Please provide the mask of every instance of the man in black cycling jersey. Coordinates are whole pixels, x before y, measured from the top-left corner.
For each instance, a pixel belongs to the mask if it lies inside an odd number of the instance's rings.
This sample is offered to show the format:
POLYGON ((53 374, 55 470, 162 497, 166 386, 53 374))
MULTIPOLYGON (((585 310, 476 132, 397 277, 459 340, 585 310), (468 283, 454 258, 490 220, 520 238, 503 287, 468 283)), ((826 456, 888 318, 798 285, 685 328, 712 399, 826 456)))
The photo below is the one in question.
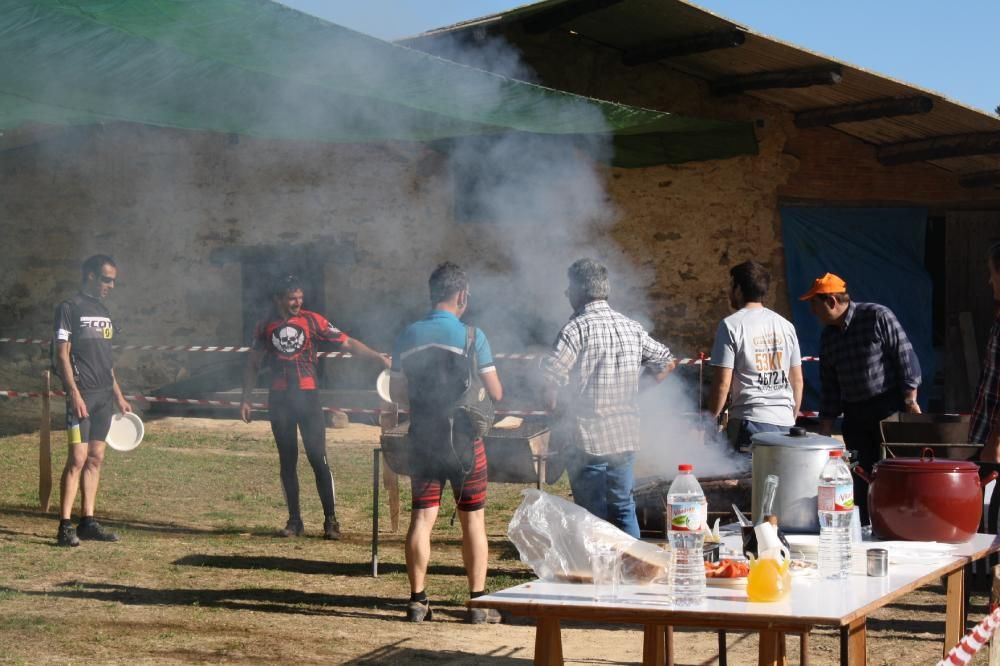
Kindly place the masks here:
POLYGON ((61 479, 60 521, 57 538, 59 546, 78 546, 81 539, 110 542, 119 541, 117 534, 103 529, 94 518, 96 497, 105 453, 107 435, 115 408, 124 414, 132 411, 115 378, 112 359, 113 326, 109 312, 103 302, 116 284, 117 268, 113 259, 106 255, 93 255, 82 264, 82 285, 79 293, 56 307, 54 331, 54 364, 66 392, 68 455, 61 479), (74 528, 71 521, 72 508, 79 487, 81 494, 82 511, 79 526, 74 528))

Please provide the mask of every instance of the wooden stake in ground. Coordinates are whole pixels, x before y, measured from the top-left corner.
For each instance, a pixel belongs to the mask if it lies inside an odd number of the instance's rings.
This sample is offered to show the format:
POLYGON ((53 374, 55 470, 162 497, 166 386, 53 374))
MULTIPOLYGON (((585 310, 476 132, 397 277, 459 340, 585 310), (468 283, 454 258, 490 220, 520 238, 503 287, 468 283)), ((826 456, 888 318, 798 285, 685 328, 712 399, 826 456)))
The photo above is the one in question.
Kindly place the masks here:
MULTIPOLYGON (((1000 565, 992 568, 992 585, 990 599, 990 612, 1000 604, 1000 565)), ((1000 632, 995 632, 991 637, 989 643, 989 666, 1000 666, 1000 632)), ((988 558, 982 561, 983 566, 988 566, 991 558, 988 558)))
POLYGON ((50 428, 51 424, 50 402, 51 380, 51 372, 47 369, 43 374, 44 391, 42 397, 42 404, 40 430, 39 455, 39 499, 41 509, 45 512, 49 512, 52 484, 51 455, 50 428))
MULTIPOLYGON (((400 515, 400 496, 398 475, 387 464, 383 464, 382 469, 384 486, 387 490, 390 513, 390 525, 393 533, 398 532, 400 515)), ((398 405, 382 400, 380 415, 380 426, 383 432, 398 425, 398 405)))

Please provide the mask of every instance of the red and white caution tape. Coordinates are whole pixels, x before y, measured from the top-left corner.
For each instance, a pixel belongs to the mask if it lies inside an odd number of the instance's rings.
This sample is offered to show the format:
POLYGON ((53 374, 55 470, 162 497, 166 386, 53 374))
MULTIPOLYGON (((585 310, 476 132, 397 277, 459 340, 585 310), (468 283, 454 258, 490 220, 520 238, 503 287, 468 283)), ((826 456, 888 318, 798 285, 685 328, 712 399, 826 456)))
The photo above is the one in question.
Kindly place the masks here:
MULTIPOLYGON (((114 349, 120 351, 190 352, 248 353, 251 347, 240 346, 199 345, 114 345, 114 349)), ((494 354, 497 359, 530 361, 541 358, 544 354, 530 353, 501 353, 494 354)), ((17 338, 0 337, 0 343, 27 344, 49 344, 49 339, 17 338)), ((675 360, 678 365, 700 365, 709 363, 711 358, 702 354, 700 358, 684 358, 675 360)), ((345 352, 318 352, 316 356, 324 358, 352 358, 352 354, 345 352)), ((804 356, 801 361, 819 361, 819 356, 804 356)))
MULTIPOLYGON (((225 407, 240 407, 242 403, 238 401, 231 401, 215 399, 201 399, 138 395, 129 394, 124 396, 129 401, 143 401, 151 403, 225 407)), ((4 389, 0 389, 0 397, 15 398, 40 398, 44 396, 44 392, 23 392, 4 389)), ((362 414, 380 414, 383 410, 375 409, 328 407, 323 407, 323 411, 362 414)), ((531 416, 547 416, 549 412, 541 410, 497 410, 496 415, 531 416)), ((66 393, 60 390, 49 391, 49 397, 64 397, 66 393)), ((251 407, 258 410, 265 410, 269 407, 264 403, 251 403, 251 407)), ((405 410, 399 411, 406 414, 405 410)))
POLYGON ((938 662, 936 666, 963 666, 969 663, 977 652, 981 650, 983 646, 987 644, 995 630, 1000 624, 1000 606, 991 612, 985 619, 974 628, 953 648, 949 652, 947 656, 938 662))

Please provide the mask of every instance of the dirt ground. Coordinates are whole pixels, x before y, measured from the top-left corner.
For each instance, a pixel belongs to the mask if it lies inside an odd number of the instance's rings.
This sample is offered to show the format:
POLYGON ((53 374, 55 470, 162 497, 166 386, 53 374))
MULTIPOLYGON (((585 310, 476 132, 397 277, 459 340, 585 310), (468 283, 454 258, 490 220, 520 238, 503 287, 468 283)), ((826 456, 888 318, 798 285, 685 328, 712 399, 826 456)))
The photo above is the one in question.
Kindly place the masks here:
MULTIPOLYGON (((318 537, 322 517, 308 463, 299 464, 306 537, 286 540, 272 536, 286 517, 268 424, 218 420, 169 418, 147 421, 147 439, 135 452, 109 454, 99 496, 98 518, 122 534, 118 544, 85 543, 75 550, 55 547, 56 509, 46 515, 37 506, 37 433, 0 437, 5 456, 0 482, 0 663, 367 663, 528 664, 533 657, 534 627, 526 623, 476 627, 461 623, 467 589, 460 559, 458 526, 450 524, 453 504, 446 500, 435 536, 428 590, 436 615, 435 621, 416 626, 402 621, 408 592, 402 546, 409 495, 404 483, 400 532, 390 532, 385 492, 379 507, 382 519, 379 577, 371 577, 372 449, 378 445, 378 429, 359 425, 327 432, 337 483, 338 510, 346 538, 334 543, 318 537)), ((944 601, 941 587, 914 592, 868 621, 870 664, 932 663, 940 657, 944 601)), ((638 627, 564 626, 564 653, 568 664, 612 664, 640 662, 642 637, 638 627)), ((519 501, 519 485, 491 484, 488 524, 491 551, 490 590, 503 588, 533 578, 505 537, 506 524, 519 501)), ((675 653, 677 664, 711 664, 719 661, 716 634, 707 632, 677 633, 675 653)), ((831 664, 838 660, 836 633, 820 628, 810 638, 810 663, 831 664)), ((756 635, 728 635, 729 664, 755 663, 756 635)), ((62 461, 61 432, 53 432, 56 484, 62 461)), ((985 599, 977 595, 970 619, 985 615, 985 599)), ((798 663, 798 638, 789 638, 790 663, 798 663)), ((566 495, 564 482, 549 490, 566 495)))

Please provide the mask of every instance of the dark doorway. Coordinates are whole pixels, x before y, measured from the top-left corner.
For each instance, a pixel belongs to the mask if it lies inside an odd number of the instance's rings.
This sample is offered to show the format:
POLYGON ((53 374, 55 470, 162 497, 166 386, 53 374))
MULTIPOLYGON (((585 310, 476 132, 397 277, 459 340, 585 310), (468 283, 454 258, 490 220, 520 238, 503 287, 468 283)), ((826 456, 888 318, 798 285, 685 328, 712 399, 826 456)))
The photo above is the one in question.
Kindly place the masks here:
POLYGON ((256 324, 269 315, 273 304, 271 294, 277 280, 287 275, 296 275, 304 286, 304 308, 321 312, 325 310, 324 270, 323 261, 313 246, 298 245, 274 247, 266 246, 245 249, 242 254, 242 304, 243 344, 250 345, 256 324))
POLYGON ((1000 211, 972 212, 949 212, 946 217, 947 288, 946 293, 946 408, 950 411, 968 411, 972 406, 979 377, 980 361, 997 308, 988 283, 986 252, 992 243, 1000 241, 1000 211))

